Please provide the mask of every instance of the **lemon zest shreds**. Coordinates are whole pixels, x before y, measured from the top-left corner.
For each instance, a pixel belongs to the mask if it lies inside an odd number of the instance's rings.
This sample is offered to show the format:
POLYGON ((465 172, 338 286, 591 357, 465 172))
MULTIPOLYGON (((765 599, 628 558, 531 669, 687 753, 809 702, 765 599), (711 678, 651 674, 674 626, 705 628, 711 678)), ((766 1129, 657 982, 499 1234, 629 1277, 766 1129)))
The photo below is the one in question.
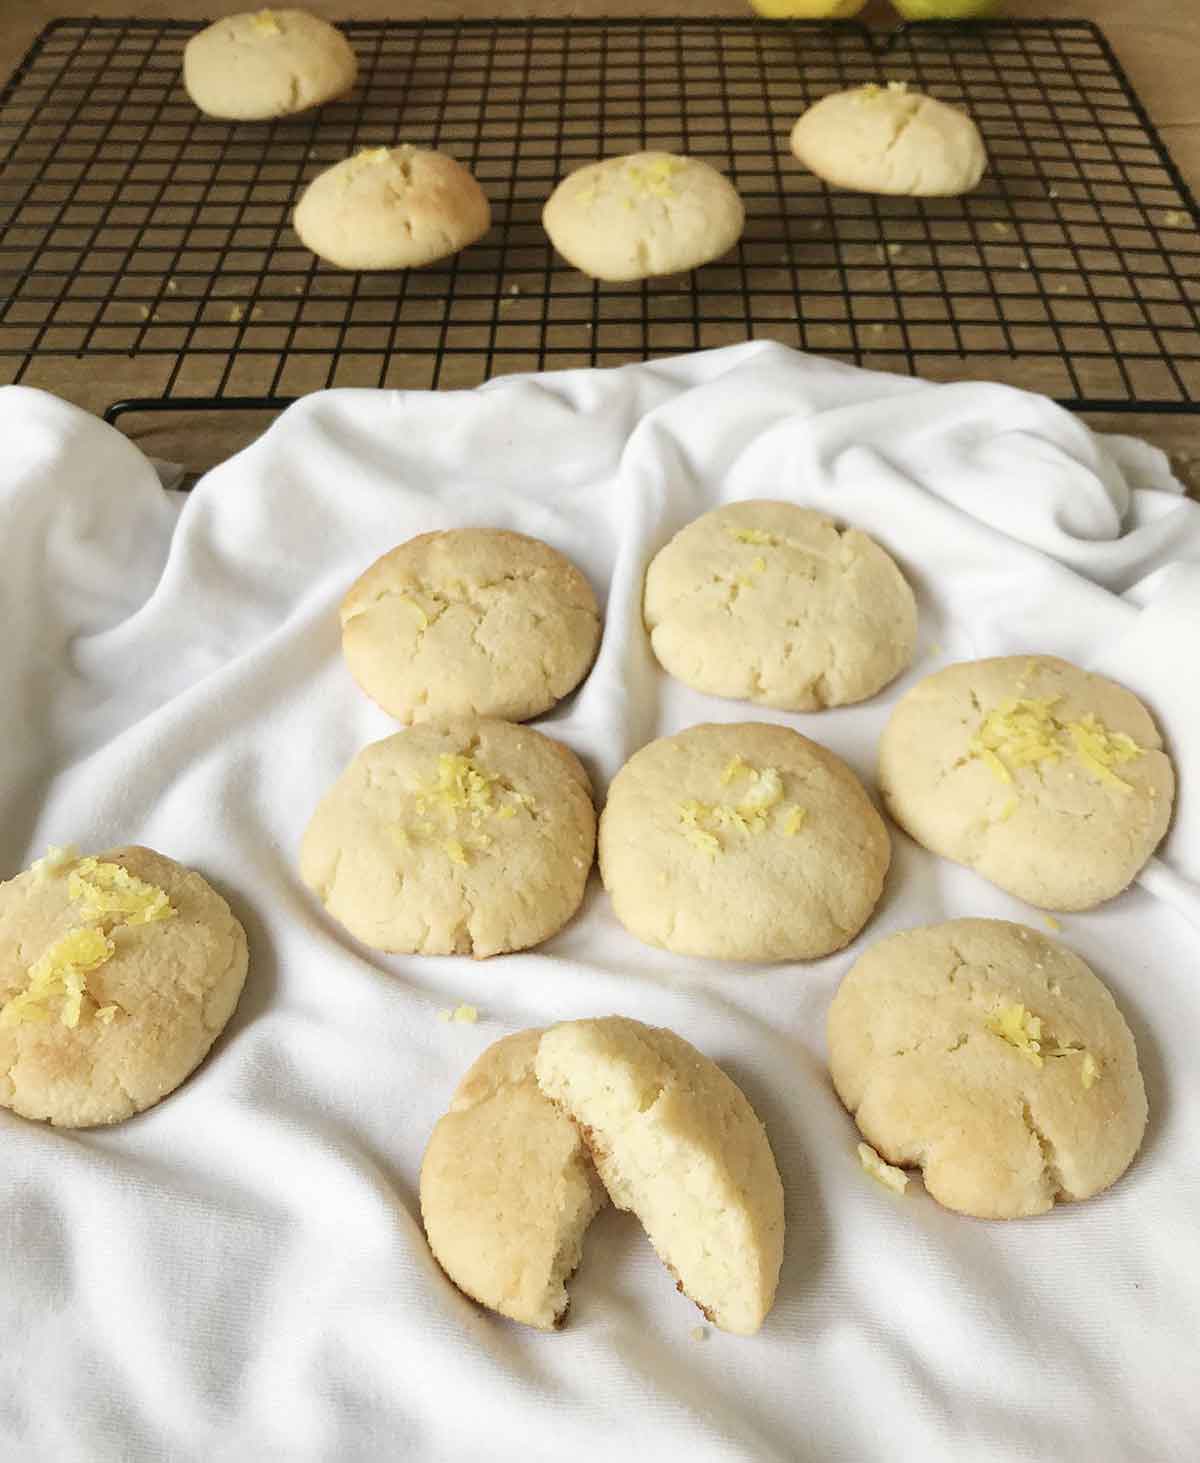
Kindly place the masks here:
POLYGON ((797 805, 789 805, 785 812, 783 832, 786 836, 796 836, 807 817, 807 810, 797 805))
POLYGON ((0 1024, 15 1025, 24 1021, 48 1023, 52 1018, 49 1002, 60 999, 59 1020, 71 1029, 78 1025, 86 988, 86 975, 108 961, 116 950, 113 941, 98 928, 82 927, 70 931, 55 942, 29 968, 29 984, 25 990, 10 999, 0 1011, 0 1024))
POLYGON ((81 902, 81 912, 85 920, 107 920, 130 925, 146 924, 171 918, 176 912, 164 890, 131 874, 119 864, 99 861, 92 856, 81 860, 69 876, 68 889, 71 898, 81 902))
POLYGON ((1000 1007, 989 1016, 986 1023, 988 1030, 1006 1041, 1015 1048, 1038 1069, 1044 1065, 1041 1048, 1042 1030, 1042 1020, 1026 1010, 1023 1004, 1017 1003, 1012 1005, 1000 1007))
POLYGON ((1071 755, 1095 779, 1127 793, 1133 788, 1113 770, 1141 756, 1144 750, 1128 734, 1110 731, 1091 711, 1078 720, 1063 720, 1052 710, 1060 697, 1040 699, 1012 698, 986 712, 968 743, 969 753, 983 762, 1001 782, 1011 784, 1020 768, 1046 763, 1052 765, 1071 755))
POLYGON ((1112 768, 1136 759, 1143 752, 1136 742, 1125 733, 1111 733, 1091 712, 1078 721, 1068 723, 1066 729, 1071 739, 1077 759, 1099 780, 1127 791, 1132 791, 1131 785, 1116 775, 1112 768))

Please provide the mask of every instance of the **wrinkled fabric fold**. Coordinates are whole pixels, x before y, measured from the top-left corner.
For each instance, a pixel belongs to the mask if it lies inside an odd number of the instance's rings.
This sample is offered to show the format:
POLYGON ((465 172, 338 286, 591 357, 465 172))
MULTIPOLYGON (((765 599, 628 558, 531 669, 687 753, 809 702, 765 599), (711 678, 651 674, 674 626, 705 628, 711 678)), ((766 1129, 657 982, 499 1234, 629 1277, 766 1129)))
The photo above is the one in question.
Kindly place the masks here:
POLYGON ((114 429, 36 390, 0 389, 3 725, 0 741, 0 876, 9 877, 52 844, 144 842, 202 871, 229 899, 250 934, 251 970, 239 1010, 201 1069, 159 1108, 109 1131, 55 1132, 0 1111, 0 1452, 8 1460, 285 1460, 676 1457, 782 1459, 1189 1457, 1200 1429, 1190 1364, 1200 1306, 1200 1068, 1193 1053, 1200 1017, 1200 515, 1153 447, 1092 433, 1046 399, 984 383, 937 386, 838 365, 760 342, 641 366, 501 379, 468 393, 327 392, 306 398, 185 497, 164 492, 152 465, 114 429), (1180 775, 1170 834, 1133 888, 1098 911, 1063 918, 1058 935, 1110 985, 1136 1036, 1152 1114, 1144 1150, 1112 1192, 1026 1223, 984 1224, 940 1211, 915 1184, 899 1199, 860 1171, 854 1130, 825 1074, 824 1016, 839 979, 866 945, 896 929, 969 914, 1044 923, 1040 914, 893 832, 894 863, 878 913, 848 950, 809 965, 721 966, 642 947, 618 925, 594 874, 580 915, 541 949, 485 962, 376 955, 348 938, 297 879, 297 845, 317 799, 359 748, 397 728, 356 689, 340 659, 337 603, 373 558, 417 532, 488 523, 545 538, 587 572, 606 613, 601 651, 586 683, 537 725, 581 755, 598 792, 645 741, 701 721, 770 720, 794 727, 843 756, 873 790, 875 746, 892 704, 917 679, 954 660, 1027 651, 1062 655, 1129 685, 1155 714, 1180 775), (629 1217, 605 1212, 591 1228, 565 1331, 537 1334, 481 1312, 448 1285, 424 1246, 416 1192, 423 1144, 469 1062, 507 1031, 613 1011, 671 1027, 726 1067, 765 1121, 785 1185, 789 1232, 776 1307, 754 1339, 722 1336, 686 1303, 629 1217), (868 531, 897 559, 919 596, 919 642, 911 670, 863 706, 794 716, 703 696, 669 680, 654 664, 640 618, 647 559, 683 525, 719 502, 784 497, 868 531), (477 1026, 437 1019, 462 1001, 479 1007, 477 1026))

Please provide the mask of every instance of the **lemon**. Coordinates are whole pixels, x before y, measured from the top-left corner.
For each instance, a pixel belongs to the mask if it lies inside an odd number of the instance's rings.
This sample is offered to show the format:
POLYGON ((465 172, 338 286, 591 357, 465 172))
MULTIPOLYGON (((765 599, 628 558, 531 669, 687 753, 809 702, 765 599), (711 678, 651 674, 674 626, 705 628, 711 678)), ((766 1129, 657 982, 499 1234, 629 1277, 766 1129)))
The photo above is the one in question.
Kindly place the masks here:
POLYGON ((858 14, 864 7, 866 0, 751 0, 752 8, 763 17, 774 19, 845 19, 858 14))
POLYGON ((998 0, 892 0, 895 9, 908 20, 957 20, 983 17, 993 12, 997 7, 998 0))

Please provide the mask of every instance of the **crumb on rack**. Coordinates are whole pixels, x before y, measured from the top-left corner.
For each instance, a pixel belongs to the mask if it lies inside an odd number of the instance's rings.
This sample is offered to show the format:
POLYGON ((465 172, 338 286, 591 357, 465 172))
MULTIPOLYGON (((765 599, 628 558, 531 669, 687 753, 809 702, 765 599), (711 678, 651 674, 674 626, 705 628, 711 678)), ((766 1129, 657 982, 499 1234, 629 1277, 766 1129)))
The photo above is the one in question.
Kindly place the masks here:
POLYGON ((690 1333, 691 1339, 696 1342, 702 1342, 706 1340, 708 1336, 707 1328, 703 1326, 695 1326, 690 1333))

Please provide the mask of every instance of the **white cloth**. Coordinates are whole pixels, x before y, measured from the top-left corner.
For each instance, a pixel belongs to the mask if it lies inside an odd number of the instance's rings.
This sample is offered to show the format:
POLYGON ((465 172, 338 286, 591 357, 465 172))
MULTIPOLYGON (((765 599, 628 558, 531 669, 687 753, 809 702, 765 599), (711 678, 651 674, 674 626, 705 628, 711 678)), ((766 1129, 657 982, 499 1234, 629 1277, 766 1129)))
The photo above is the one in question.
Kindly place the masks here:
POLYGON ((184 499, 164 493, 150 464, 114 430, 48 396, 18 387, 1 391, 4 723, 0 746, 0 869, 11 874, 53 843, 145 842, 201 870, 228 893, 250 936, 252 969, 239 1009, 206 1065, 156 1110, 106 1132, 59 1133, 0 1112, 0 1457, 61 1463, 146 1460, 815 1459, 1193 1459, 1200 1439, 1200 1058, 1200 504, 1184 499, 1160 452, 1127 440, 1098 438, 1046 400, 993 384, 925 385, 754 344, 650 365, 512 379, 460 394, 331 391, 306 398, 184 499), (847 952, 813 964, 756 969, 687 960, 642 947, 619 927, 595 878, 579 918, 540 950, 485 962, 375 956, 346 937, 297 880, 296 848, 315 801, 359 747, 396 729, 354 686, 340 658, 336 606, 348 584, 376 555, 416 532, 474 522, 542 536, 585 568, 606 607, 598 664, 580 692, 539 724, 584 757, 600 795, 627 755, 652 737, 703 720, 778 719, 830 745, 870 783, 878 732, 901 691, 948 661, 1019 650, 1061 654, 1118 678, 1146 699, 1164 729, 1182 784, 1172 832, 1138 886, 1094 913, 1064 918, 1061 936, 1111 985, 1136 1034, 1152 1112, 1143 1152, 1112 1192, 1031 1222, 979 1223, 942 1211, 920 1190, 898 1199, 859 1170, 855 1132, 824 1071, 824 1016, 839 978, 867 944, 895 930, 952 916, 1042 917, 894 832, 894 865, 880 910, 847 952), (672 1027, 728 1067, 765 1120, 785 1183, 789 1225, 778 1302, 756 1338, 705 1332, 629 1216, 603 1214, 590 1232, 566 1330, 545 1336, 479 1311, 442 1278, 423 1241, 416 1189, 423 1144, 467 1064, 504 1032, 611 1011, 672 1027), (640 623, 640 583, 648 557, 685 523, 719 501, 783 496, 863 527, 895 554, 919 592, 921 639, 911 672, 867 705, 801 717, 692 694, 656 669, 640 623), (436 1019, 462 1000, 483 1013, 475 1027, 436 1019))

